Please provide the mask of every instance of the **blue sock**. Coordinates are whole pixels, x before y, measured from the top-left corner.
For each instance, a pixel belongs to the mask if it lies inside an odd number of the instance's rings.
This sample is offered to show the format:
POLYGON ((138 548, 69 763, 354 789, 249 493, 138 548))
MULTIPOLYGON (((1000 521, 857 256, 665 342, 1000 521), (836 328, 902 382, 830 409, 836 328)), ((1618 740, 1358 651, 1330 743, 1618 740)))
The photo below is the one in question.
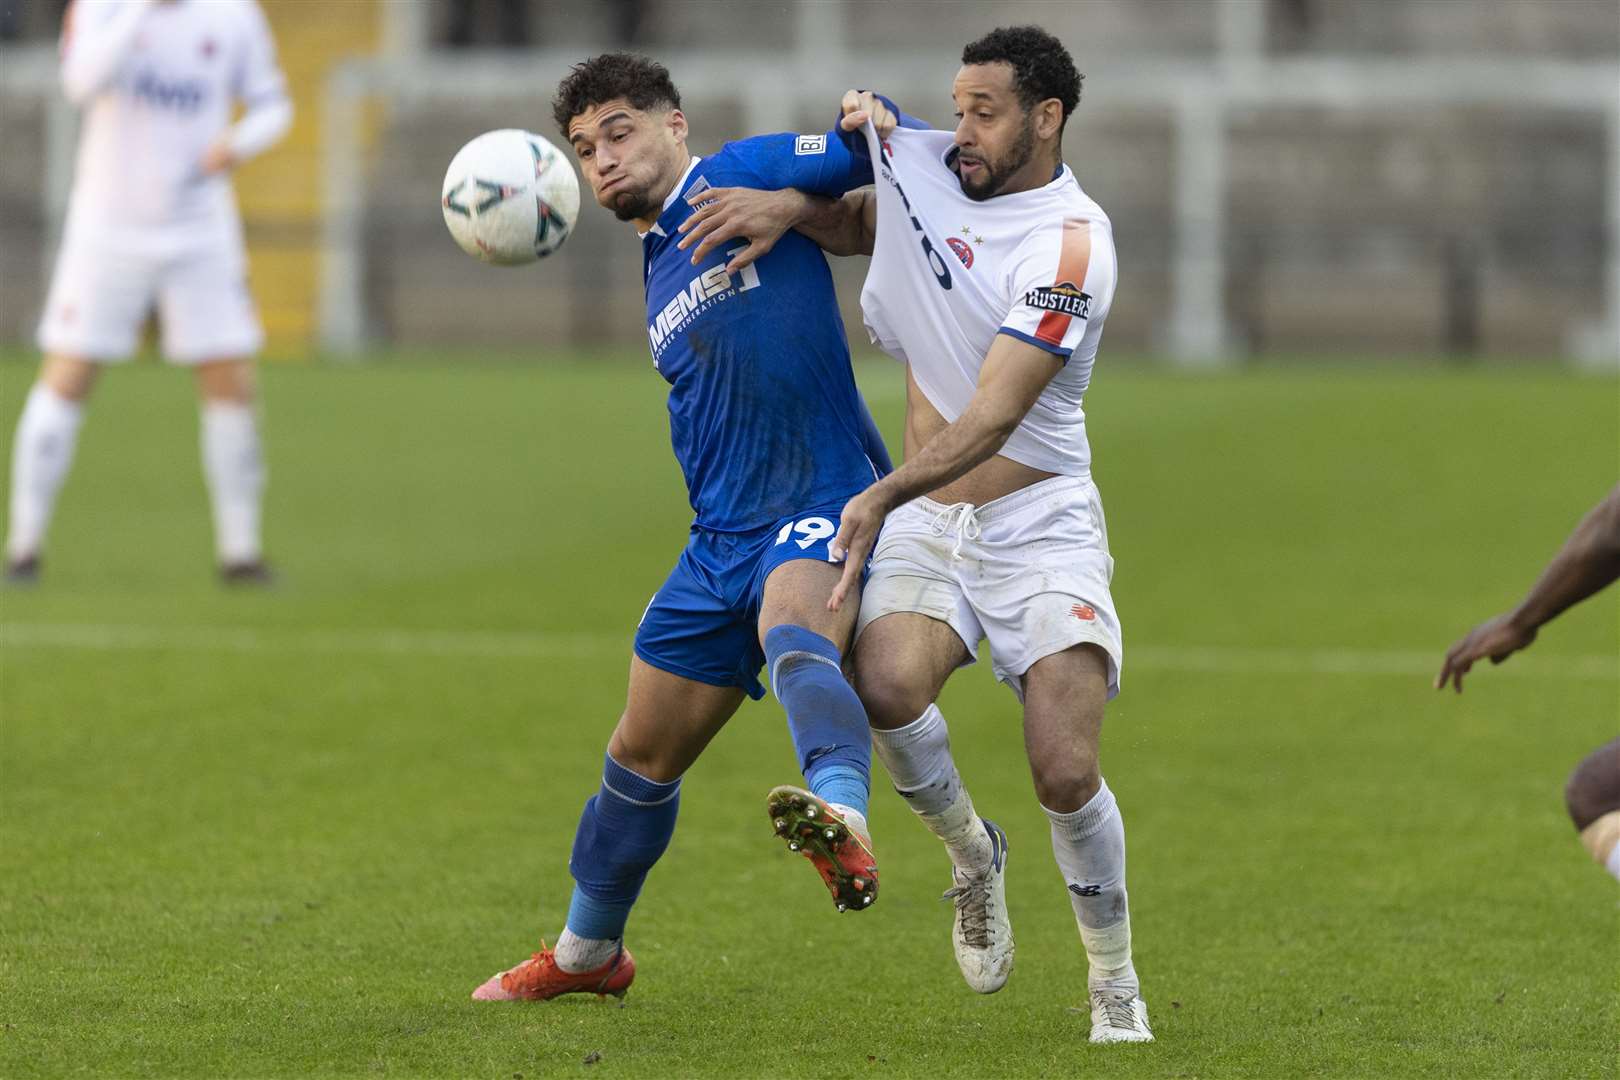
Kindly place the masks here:
POLYGON ((626 921, 649 870, 666 849, 674 830, 679 802, 680 779, 665 783, 654 782, 628 769, 607 756, 601 790, 587 801, 579 824, 570 861, 570 871, 576 883, 566 925, 578 938, 621 939, 626 921))
POLYGON ((870 783, 870 737, 866 713, 854 691, 842 674, 840 652, 830 640, 797 625, 778 625, 766 633, 764 643, 771 686, 787 712, 790 732, 808 788, 821 799, 851 807, 866 814, 870 783))

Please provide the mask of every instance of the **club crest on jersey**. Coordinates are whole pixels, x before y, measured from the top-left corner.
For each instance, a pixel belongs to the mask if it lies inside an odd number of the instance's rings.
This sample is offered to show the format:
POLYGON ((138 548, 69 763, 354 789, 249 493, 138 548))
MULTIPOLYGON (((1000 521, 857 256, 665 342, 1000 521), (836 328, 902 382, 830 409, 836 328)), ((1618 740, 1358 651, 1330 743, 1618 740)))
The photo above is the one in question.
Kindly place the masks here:
POLYGON ((1065 281, 1051 286, 1041 287, 1025 292, 1024 303, 1028 306, 1042 310, 1057 312, 1082 319, 1089 319, 1089 311, 1092 298, 1072 283, 1065 281))
POLYGON ((947 237, 946 243, 959 259, 965 268, 971 268, 974 260, 972 249, 967 242, 955 236, 947 237))

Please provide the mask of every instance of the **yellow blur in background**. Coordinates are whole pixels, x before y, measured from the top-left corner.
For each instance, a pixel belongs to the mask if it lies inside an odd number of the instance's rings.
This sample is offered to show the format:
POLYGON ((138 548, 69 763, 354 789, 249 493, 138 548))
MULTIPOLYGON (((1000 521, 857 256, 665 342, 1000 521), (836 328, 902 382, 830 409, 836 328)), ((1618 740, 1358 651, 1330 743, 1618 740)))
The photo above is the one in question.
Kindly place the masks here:
MULTIPOLYGON (((307 357, 314 337, 321 225, 321 172, 322 106, 325 82, 334 67, 346 59, 375 52, 381 36, 381 0, 348 0, 342 3, 313 3, 309 0, 260 0, 275 34, 279 57, 296 110, 294 124, 284 140, 267 153, 244 166, 236 178, 237 193, 247 227, 253 285, 268 338, 266 358, 307 357)), ((366 134, 374 137, 375 124, 368 124, 366 134)))

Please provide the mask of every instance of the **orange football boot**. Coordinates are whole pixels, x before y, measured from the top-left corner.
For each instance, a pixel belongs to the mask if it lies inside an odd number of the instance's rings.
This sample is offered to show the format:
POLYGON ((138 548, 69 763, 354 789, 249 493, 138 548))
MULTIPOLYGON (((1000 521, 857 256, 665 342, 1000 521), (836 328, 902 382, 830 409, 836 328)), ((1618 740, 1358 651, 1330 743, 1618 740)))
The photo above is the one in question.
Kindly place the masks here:
POLYGON ((491 977, 473 992, 472 999, 481 1001, 544 1000, 568 993, 594 993, 601 997, 608 995, 623 998, 635 975, 635 962, 630 952, 622 947, 610 961, 593 971, 574 973, 564 971, 557 964, 553 951, 542 941, 540 950, 514 968, 491 977))
POLYGON ((866 839, 858 833, 826 802, 810 792, 794 786, 784 785, 775 788, 768 794, 767 809, 777 834, 786 841, 790 850, 800 852, 811 861, 831 893, 838 911, 865 911, 875 900, 878 888, 878 874, 874 856, 866 839))

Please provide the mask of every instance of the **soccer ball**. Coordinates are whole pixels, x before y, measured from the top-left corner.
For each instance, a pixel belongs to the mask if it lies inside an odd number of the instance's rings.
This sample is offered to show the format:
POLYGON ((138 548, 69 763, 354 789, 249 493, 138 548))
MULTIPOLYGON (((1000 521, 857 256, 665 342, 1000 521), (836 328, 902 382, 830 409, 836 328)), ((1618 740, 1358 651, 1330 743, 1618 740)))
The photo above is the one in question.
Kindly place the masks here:
POLYGON ((579 212, 579 184, 570 163, 556 146, 539 135, 514 128, 483 133, 466 144, 452 159, 443 184, 442 211, 450 234, 465 252, 497 266, 531 263, 559 249, 571 230, 579 212))

